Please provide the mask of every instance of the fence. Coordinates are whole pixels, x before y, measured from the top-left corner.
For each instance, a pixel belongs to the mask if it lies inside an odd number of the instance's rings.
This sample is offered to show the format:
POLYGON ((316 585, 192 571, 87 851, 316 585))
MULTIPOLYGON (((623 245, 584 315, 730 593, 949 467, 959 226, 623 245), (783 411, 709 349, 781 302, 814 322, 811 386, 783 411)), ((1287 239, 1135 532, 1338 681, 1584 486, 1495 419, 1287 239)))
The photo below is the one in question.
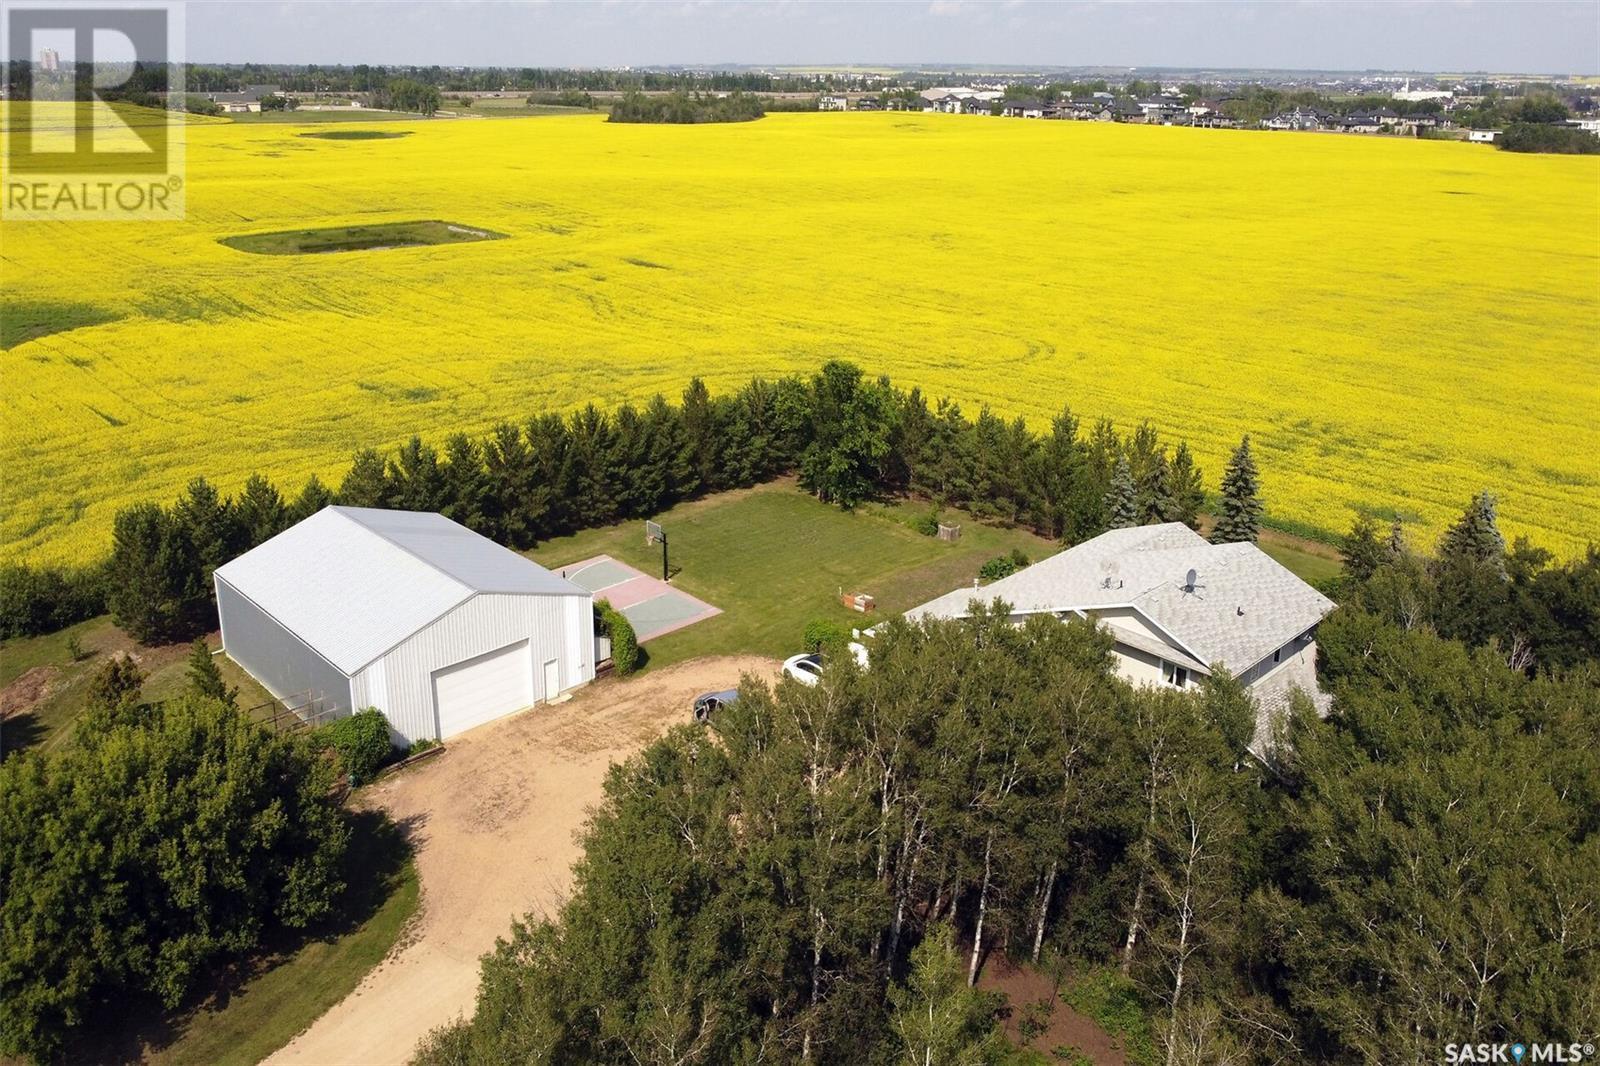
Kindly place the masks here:
POLYGON ((337 709, 326 708, 321 694, 308 690, 246 709, 247 716, 265 725, 276 733, 289 732, 315 727, 333 719, 337 709))

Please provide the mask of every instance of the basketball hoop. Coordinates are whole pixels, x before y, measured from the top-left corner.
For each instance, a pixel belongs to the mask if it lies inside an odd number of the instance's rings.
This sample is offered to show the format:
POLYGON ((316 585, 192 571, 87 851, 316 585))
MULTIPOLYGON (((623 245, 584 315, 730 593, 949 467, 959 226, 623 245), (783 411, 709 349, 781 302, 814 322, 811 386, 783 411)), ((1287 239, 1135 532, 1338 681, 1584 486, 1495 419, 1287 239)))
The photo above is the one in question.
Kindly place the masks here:
POLYGON ((645 520, 646 547, 650 547, 659 542, 662 548, 662 578, 664 582, 670 581, 670 575, 668 559, 668 544, 666 535, 660 524, 654 521, 645 520))

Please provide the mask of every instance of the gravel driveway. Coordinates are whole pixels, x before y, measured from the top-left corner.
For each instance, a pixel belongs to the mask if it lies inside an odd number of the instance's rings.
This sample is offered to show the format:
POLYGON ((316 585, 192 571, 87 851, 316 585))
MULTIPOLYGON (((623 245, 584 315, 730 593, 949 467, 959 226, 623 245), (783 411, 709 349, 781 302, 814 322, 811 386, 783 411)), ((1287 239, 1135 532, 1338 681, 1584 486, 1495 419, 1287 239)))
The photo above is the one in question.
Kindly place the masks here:
POLYGON ((528 912, 550 913, 570 888, 571 866, 580 853, 574 837, 599 799, 607 767, 635 752, 673 724, 691 720, 690 700, 701 692, 734 686, 744 673, 775 679, 779 663, 755 656, 697 659, 626 681, 606 680, 580 692, 567 703, 534 708, 451 739, 446 753, 369 788, 362 802, 385 810, 406 829, 414 845, 422 889, 421 913, 392 953, 348 996, 267 1061, 327 1066, 403 1063, 426 1032, 473 1010, 480 959, 516 917, 528 912))

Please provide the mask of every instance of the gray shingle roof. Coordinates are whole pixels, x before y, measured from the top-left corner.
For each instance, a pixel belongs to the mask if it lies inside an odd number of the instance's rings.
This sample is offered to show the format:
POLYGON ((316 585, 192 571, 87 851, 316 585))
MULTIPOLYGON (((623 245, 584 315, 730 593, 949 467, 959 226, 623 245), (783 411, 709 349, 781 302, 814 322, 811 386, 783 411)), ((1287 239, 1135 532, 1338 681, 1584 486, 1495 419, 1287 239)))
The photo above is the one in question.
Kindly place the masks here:
POLYGON ((345 673, 350 675, 459 604, 480 593, 574 595, 589 597, 589 593, 529 560, 436 513, 330 506, 217 569, 216 575, 345 673))
POLYGON ((1173 639, 1175 644, 1201 663, 1223 665, 1237 673, 1253 665, 1320 621, 1335 605, 1251 543, 1212 545, 1182 523, 1170 523, 1109 531, 978 590, 958 589, 906 613, 908 618, 963 616, 972 600, 1004 600, 1019 614, 1130 606, 1173 639), (1193 589, 1185 587, 1187 572, 1193 568, 1197 575, 1193 589))

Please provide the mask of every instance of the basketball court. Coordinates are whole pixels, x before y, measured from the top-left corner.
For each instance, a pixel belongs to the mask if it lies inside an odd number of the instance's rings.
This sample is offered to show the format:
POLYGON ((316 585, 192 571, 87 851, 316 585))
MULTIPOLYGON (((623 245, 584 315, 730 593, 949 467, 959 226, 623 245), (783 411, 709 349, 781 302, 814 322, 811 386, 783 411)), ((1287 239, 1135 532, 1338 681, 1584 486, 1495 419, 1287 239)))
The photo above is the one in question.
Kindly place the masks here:
POLYGON ((560 568, 562 576, 594 594, 597 600, 604 599, 625 616, 633 626, 639 642, 683 628, 719 614, 720 610, 607 555, 602 555, 560 568))

